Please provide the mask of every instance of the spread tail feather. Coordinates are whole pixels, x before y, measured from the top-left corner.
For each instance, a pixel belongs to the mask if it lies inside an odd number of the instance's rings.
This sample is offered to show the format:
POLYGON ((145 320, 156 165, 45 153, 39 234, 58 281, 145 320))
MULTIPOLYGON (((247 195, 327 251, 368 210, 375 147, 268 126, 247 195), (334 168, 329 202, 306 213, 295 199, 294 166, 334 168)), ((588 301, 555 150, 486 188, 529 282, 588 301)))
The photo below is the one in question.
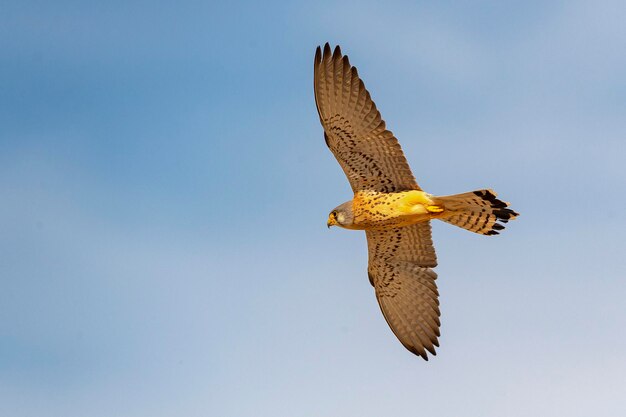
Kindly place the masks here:
POLYGON ((473 232, 485 235, 496 235, 505 227, 500 223, 505 223, 516 218, 519 214, 508 208, 509 204, 496 198, 496 193, 491 190, 479 190, 470 192, 448 196, 436 197, 435 202, 444 207, 444 211, 439 219, 473 232))

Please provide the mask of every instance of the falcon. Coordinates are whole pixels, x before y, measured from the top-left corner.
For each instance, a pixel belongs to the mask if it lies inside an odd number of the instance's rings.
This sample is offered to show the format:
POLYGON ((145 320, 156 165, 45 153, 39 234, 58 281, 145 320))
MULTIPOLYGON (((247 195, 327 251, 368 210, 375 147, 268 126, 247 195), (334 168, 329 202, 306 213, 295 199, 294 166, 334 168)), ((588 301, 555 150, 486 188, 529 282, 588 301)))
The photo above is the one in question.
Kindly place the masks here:
POLYGON ((418 186, 400 146, 392 132, 388 130, 358 73, 337 45, 333 52, 327 42, 323 49, 317 48, 314 61, 314 94, 326 144, 336 158, 347 177, 354 195, 351 200, 340 205, 330 212, 327 222, 327 227, 336 226, 348 229, 365 231, 368 248, 368 275, 383 315, 394 334, 409 351, 428 361, 428 352, 435 356, 440 334, 440 313, 437 287, 435 281, 438 275, 432 270, 438 264, 431 236, 431 220, 437 219, 482 235, 497 235, 508 221, 515 218, 519 214, 508 208, 509 204, 498 199, 492 190, 486 189, 447 196, 435 196, 424 191, 418 186))

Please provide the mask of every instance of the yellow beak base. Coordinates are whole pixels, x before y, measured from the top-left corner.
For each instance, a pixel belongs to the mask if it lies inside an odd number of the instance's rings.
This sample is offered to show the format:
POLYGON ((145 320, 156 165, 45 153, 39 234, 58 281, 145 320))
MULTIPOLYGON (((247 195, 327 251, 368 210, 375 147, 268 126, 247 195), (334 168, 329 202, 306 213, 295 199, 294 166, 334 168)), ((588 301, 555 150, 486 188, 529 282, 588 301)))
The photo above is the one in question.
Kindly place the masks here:
POLYGON ((328 220, 327 221, 327 226, 329 229, 332 225, 333 226, 337 225, 336 220, 332 217, 334 216, 329 216, 328 220))

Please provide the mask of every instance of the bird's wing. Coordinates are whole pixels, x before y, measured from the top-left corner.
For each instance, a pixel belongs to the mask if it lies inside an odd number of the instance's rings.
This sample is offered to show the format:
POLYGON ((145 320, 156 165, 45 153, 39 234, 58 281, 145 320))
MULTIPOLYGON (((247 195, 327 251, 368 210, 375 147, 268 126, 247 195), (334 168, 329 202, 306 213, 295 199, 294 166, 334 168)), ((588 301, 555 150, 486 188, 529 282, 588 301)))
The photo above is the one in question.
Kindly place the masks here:
POLYGON ((343 56, 338 45, 332 54, 328 42, 322 51, 318 46, 314 63, 314 89, 317 108, 324 129, 326 142, 346 174, 354 192, 361 190, 372 190, 382 192, 393 192, 420 189, 412 173, 400 146, 392 132, 386 129, 386 125, 359 76, 355 67, 351 66, 347 56, 343 56))
POLYGON ((440 314, 437 287, 435 282, 437 275, 431 268, 437 265, 435 252, 432 244, 430 223, 426 222, 409 226, 386 230, 382 229, 366 230, 369 254, 368 274, 384 317, 394 333, 403 345, 410 351, 428 360, 427 351, 435 355, 435 346, 439 346, 438 342, 440 322, 439 318, 440 314))

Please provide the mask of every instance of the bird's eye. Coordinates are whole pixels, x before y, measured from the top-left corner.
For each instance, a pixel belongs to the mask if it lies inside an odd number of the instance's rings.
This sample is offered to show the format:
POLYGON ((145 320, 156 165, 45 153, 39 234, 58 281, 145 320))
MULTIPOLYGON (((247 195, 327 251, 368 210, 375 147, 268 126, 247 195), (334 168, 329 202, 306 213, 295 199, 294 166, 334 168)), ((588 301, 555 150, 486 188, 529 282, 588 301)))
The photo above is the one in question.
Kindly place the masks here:
POLYGON ((334 211, 332 213, 331 211, 331 216, 336 219, 337 217, 337 213, 338 212, 334 211))

